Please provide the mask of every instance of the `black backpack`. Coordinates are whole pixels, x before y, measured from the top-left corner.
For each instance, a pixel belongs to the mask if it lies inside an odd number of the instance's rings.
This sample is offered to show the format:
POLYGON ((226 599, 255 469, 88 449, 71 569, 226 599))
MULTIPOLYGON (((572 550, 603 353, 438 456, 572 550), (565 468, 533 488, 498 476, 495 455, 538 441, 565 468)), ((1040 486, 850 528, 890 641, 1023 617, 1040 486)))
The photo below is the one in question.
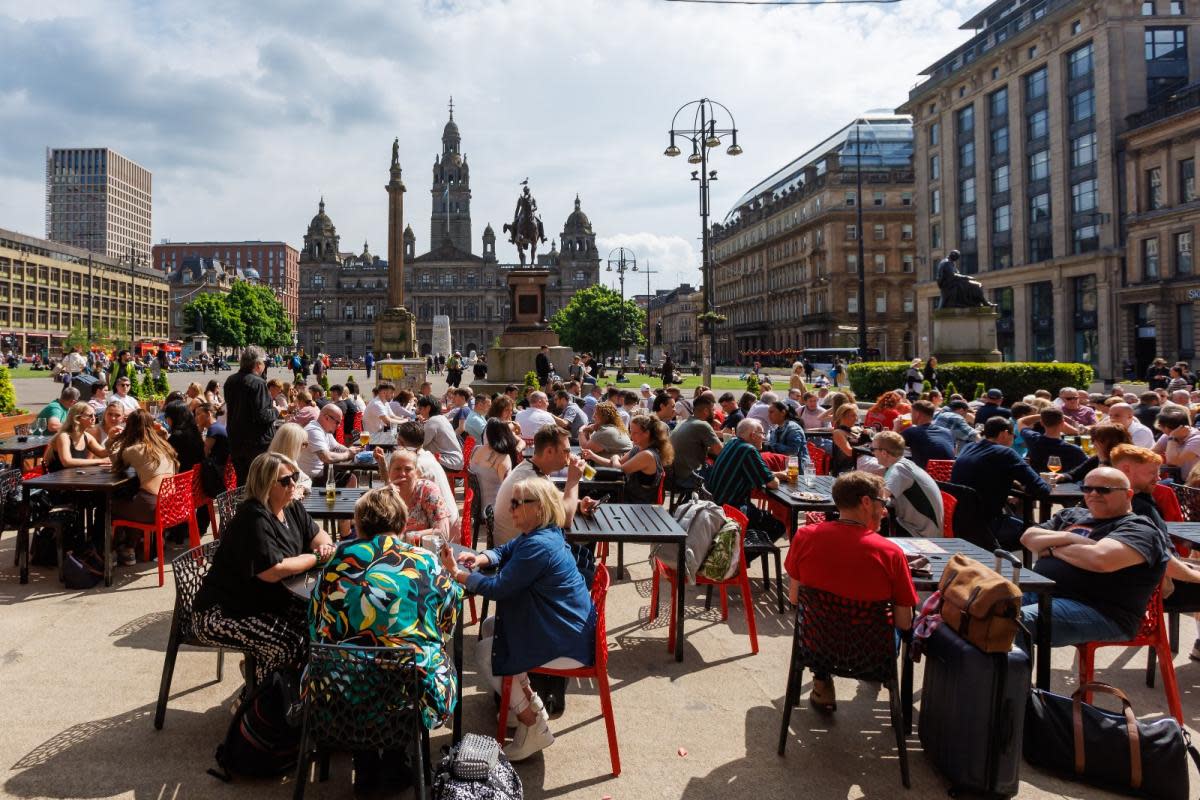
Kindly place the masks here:
POLYGON ((219 768, 208 769, 209 774, 229 783, 235 774, 250 777, 276 777, 294 770, 297 762, 302 731, 300 725, 292 723, 291 719, 299 720, 300 703, 296 678, 274 672, 257 689, 246 696, 233 717, 224 740, 216 749, 215 758, 219 768))

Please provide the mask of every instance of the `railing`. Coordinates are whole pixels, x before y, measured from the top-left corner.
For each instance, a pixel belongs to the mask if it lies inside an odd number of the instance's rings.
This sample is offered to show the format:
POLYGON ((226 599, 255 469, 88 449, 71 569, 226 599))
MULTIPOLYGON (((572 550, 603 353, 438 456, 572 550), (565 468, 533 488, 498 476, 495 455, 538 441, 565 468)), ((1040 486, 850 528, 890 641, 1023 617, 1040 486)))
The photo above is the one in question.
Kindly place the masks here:
POLYGON ((1200 84, 1197 84, 1173 95, 1167 100, 1160 104, 1127 116, 1125 121, 1128 129, 1134 129, 1155 123, 1175 115, 1200 107, 1200 84))

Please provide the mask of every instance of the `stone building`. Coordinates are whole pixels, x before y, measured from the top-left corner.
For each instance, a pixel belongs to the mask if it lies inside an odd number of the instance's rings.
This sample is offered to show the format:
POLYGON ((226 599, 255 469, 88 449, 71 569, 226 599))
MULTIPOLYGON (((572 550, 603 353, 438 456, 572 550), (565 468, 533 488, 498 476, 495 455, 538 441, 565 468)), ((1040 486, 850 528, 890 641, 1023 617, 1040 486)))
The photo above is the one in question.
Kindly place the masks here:
MULTIPOLYGON (((405 307, 416 315, 419 350, 423 356, 431 352, 433 316, 443 314, 450 318, 453 346, 467 355, 472 350, 483 354, 501 333, 508 318, 508 295, 505 274, 517 265, 499 263, 496 250, 496 235, 490 223, 483 230, 480 255, 471 250, 470 177, 459 128, 452 115, 443 130, 441 153, 435 156, 431 185, 430 250, 418 254, 417 238, 410 224, 404 229, 405 307)), ((338 234, 322 205, 310 224, 300 259, 300 345, 311 351, 320 349, 335 356, 361 357, 372 347, 374 316, 385 308, 387 295, 387 261, 366 252, 354 257, 339 253, 338 234)), ((552 238, 551 251, 538 255, 537 264, 551 271, 546 298, 550 315, 565 306, 574 292, 599 281, 599 259, 592 225, 577 198, 556 242, 552 238)))
POLYGON ((652 365, 660 364, 665 353, 670 353, 676 364, 685 365, 700 361, 700 326, 696 317, 701 313, 703 302, 702 292, 688 284, 683 284, 674 289, 658 292, 648 301, 647 313, 648 327, 651 333, 650 360, 652 365))
POLYGON ((293 246, 281 241, 253 241, 163 242, 153 247, 153 263, 168 275, 181 271, 184 262, 196 258, 219 262, 227 270, 235 272, 253 270, 257 273, 259 282, 271 288, 276 294, 293 326, 297 323, 299 307, 299 253, 293 246))
MULTIPOLYGON (((912 114, 916 128, 917 250, 923 255, 917 291, 918 330, 922 345, 932 337, 932 314, 938 295, 932 270, 952 247, 962 251, 961 269, 974 274, 999 308, 998 343, 1007 360, 1088 362, 1105 378, 1120 374, 1122 360, 1136 345, 1118 345, 1123 337, 1134 337, 1136 320, 1117 306, 1129 277, 1121 205, 1127 193, 1150 191, 1151 174, 1135 176, 1139 186, 1123 187, 1129 169, 1122 167, 1122 140, 1131 116, 1161 102, 1200 75, 1200 51, 1186 47, 1200 19, 1196 5, 1172 0, 999 0, 962 25, 972 36, 928 68, 899 111, 912 114)), ((1164 167, 1151 194, 1164 195, 1174 173, 1164 167)))
POLYGON ((244 268, 215 259, 196 256, 189 256, 173 263, 173 268, 166 274, 169 285, 169 335, 172 340, 187 341, 195 322, 184 318, 183 308, 202 294, 228 294, 237 280, 259 282, 259 273, 251 267, 244 268))
POLYGON ((858 270, 865 267, 868 346, 887 359, 909 359, 916 351, 913 337, 915 260, 912 153, 913 128, 908 117, 869 111, 745 192, 721 224, 713 225, 713 281, 716 310, 727 318, 715 331, 714 359, 722 364, 747 360, 739 354, 752 350, 779 350, 812 347, 857 347, 858 270), (863 232, 857 229, 857 154, 861 148, 863 232), (858 236, 863 235, 865 265, 858 265, 858 236))

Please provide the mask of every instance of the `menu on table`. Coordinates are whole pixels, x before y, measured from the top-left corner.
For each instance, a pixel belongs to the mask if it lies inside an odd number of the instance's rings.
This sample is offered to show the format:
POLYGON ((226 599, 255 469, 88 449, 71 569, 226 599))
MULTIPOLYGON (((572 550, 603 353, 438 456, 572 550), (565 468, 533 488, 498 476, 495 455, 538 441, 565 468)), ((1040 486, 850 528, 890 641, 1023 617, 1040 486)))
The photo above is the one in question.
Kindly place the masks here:
POLYGON ((897 538, 891 540, 897 543, 906 554, 918 554, 922 555, 937 554, 944 554, 947 552, 932 540, 917 538, 897 538))

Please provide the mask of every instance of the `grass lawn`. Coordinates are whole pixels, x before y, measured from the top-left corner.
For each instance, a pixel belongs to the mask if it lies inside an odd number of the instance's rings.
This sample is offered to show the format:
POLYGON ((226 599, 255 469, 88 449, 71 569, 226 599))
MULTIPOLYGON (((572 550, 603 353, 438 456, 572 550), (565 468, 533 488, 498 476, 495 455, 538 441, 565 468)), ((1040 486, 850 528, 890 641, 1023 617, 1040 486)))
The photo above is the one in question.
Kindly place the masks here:
POLYGON ((29 364, 22 364, 14 369, 9 369, 9 374, 11 378, 44 378, 49 379, 52 373, 48 370, 34 370, 29 364))
MULTIPOLYGON (((746 383, 735 376, 722 375, 714 375, 711 388, 715 390, 746 390, 746 383)), ((626 376, 629 382, 616 385, 623 387, 638 389, 642 383, 648 383, 653 389, 661 388, 662 384, 661 378, 657 376, 648 377, 644 375, 627 371, 626 376)), ((680 386, 685 390, 693 389, 701 384, 702 377, 687 375, 680 386)), ((603 386, 610 382, 615 383, 615 370, 609 368, 599 382, 603 386)), ((776 376, 776 389, 781 380, 786 387, 786 376, 776 376)))

